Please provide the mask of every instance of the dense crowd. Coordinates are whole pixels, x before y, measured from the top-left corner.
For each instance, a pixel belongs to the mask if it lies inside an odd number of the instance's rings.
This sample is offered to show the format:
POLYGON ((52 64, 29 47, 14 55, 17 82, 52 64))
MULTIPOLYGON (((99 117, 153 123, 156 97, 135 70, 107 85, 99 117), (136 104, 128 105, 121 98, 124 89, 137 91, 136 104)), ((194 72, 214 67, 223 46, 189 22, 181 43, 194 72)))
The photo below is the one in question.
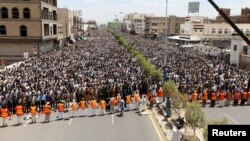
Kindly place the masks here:
POLYGON ((62 49, 53 51, 47 54, 42 55, 38 58, 31 58, 22 63, 17 67, 10 68, 0 72, 0 106, 6 105, 11 113, 15 113, 15 108, 19 102, 25 107, 25 113, 29 112, 32 103, 36 103, 37 110, 42 109, 46 102, 50 102, 52 107, 56 108, 59 101, 61 100, 65 101, 67 107, 69 107, 69 103, 74 99, 78 102, 83 98, 88 101, 94 99, 98 101, 101 99, 107 99, 113 96, 117 96, 118 92, 123 97, 130 95, 137 90, 142 94, 147 94, 150 83, 148 78, 144 76, 141 67, 134 61, 132 59, 131 55, 126 51, 124 47, 118 44, 112 34, 105 32, 100 32, 98 36, 90 40, 78 42, 75 47, 62 49))
POLYGON ((177 84, 178 88, 182 93, 186 93, 190 95, 196 90, 201 97, 204 90, 205 90, 210 94, 215 91, 218 95, 220 91, 226 92, 230 91, 233 95, 237 91, 241 92, 249 90, 249 80, 250 72, 246 70, 243 70, 238 67, 237 66, 225 63, 221 58, 221 56, 212 56, 199 53, 195 51, 191 51, 187 52, 180 47, 173 44, 170 44, 166 47, 165 43, 160 41, 147 39, 141 36, 137 35, 136 37, 125 35, 128 40, 135 48, 137 50, 142 53, 154 64, 160 69, 164 68, 164 48, 167 47, 167 61, 166 65, 167 69, 167 77, 172 80, 177 84))

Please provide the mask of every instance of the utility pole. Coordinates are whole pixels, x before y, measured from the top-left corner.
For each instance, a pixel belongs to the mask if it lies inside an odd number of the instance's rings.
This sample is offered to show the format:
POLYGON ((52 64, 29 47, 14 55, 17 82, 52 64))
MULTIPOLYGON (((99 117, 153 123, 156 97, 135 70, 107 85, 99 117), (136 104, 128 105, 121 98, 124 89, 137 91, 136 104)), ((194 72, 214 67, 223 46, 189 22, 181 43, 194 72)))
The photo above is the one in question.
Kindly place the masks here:
POLYGON ((165 40, 164 55, 164 61, 163 59, 164 63, 163 61, 164 66, 163 67, 163 78, 164 76, 163 80, 166 81, 167 79, 167 49, 168 41, 167 37, 168 33, 168 18, 167 20, 168 12, 168 0, 166 0, 166 14, 165 29, 165 34, 164 38, 165 40))

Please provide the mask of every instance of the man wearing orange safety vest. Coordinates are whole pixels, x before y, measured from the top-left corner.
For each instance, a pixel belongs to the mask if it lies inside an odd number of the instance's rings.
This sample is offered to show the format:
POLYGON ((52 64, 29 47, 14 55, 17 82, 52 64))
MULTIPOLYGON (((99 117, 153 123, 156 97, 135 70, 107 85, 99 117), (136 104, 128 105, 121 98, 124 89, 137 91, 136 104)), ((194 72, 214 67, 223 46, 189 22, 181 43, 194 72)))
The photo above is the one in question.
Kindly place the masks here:
POLYGON ((3 122, 3 127, 7 127, 7 123, 6 120, 9 114, 9 112, 7 108, 5 107, 7 106, 3 106, 1 110, 1 115, 3 122))
POLYGON ((65 107, 62 101, 60 101, 58 105, 58 118, 59 120, 63 120, 64 118, 64 109, 65 107))
POLYGON ((222 107, 224 106, 224 102, 225 96, 224 92, 221 90, 219 94, 218 101, 219 99, 219 106, 222 107))
POLYGON ((192 102, 198 102, 198 94, 196 90, 195 90, 192 96, 192 102))
POLYGON ((149 96, 149 101, 150 105, 149 106, 151 110, 153 108, 154 100, 155 100, 153 94, 151 92, 149 96))
POLYGON ((30 108, 31 120, 32 118, 32 123, 36 123, 36 115, 37 113, 35 104, 33 103, 30 108))
POLYGON ((216 93, 214 91, 211 96, 211 102, 210 106, 213 107, 215 107, 216 100, 217 98, 216 97, 216 93))
POLYGON ((247 94, 247 105, 250 105, 250 89, 247 94))
POLYGON ((208 99, 208 94, 206 90, 205 89, 201 98, 202 100, 202 105, 204 108, 206 104, 208 99))
POLYGON ((83 116, 81 117, 86 116, 87 116, 86 112, 87 104, 85 100, 84 99, 83 97, 82 100, 80 102, 80 116, 83 116))
POLYGON ((77 113, 78 107, 77 101, 76 103, 74 98, 73 101, 71 105, 71 109, 72 117, 73 118, 77 117, 77 113))
POLYGON ((139 105, 140 97, 139 93, 136 92, 134 96, 135 109, 139 109, 139 105))
POLYGON ((96 100, 93 99, 92 101, 91 99, 90 106, 92 110, 92 116, 96 116, 97 103, 96 100))
POLYGON ((45 118, 44 123, 50 122, 50 118, 51 110, 50 102, 47 102, 45 106, 43 108, 43 113, 45 114, 45 118))
POLYGON ((234 100, 233 104, 234 106, 238 106, 239 101, 240 97, 240 95, 239 91, 236 91, 235 95, 234 93, 234 100))
POLYGON ((16 109, 17 121, 18 121, 17 125, 21 125, 22 123, 21 124, 21 119, 24 114, 23 109, 23 107, 21 103, 20 103, 16 106, 15 111, 16 109))
POLYGON ((230 106, 230 104, 232 96, 230 91, 229 90, 226 94, 226 97, 225 106, 230 106))
POLYGON ((131 97, 132 96, 128 95, 127 94, 126 99, 125 101, 127 110, 130 110, 131 108, 131 97))
POLYGON ((115 107, 117 102, 116 101, 115 97, 112 97, 110 100, 108 105, 110 105, 110 112, 113 114, 115 111, 115 107))
POLYGON ((241 106, 245 106, 245 104, 247 100, 247 91, 245 91, 242 93, 241 100, 240 106, 241 104, 241 106))
POLYGON ((159 103, 160 105, 163 101, 163 97, 164 97, 163 91, 161 86, 158 91, 157 97, 158 97, 159 103))
POLYGON ((101 111, 101 115, 105 115, 106 113, 106 104, 105 100, 101 100, 99 106, 101 111))

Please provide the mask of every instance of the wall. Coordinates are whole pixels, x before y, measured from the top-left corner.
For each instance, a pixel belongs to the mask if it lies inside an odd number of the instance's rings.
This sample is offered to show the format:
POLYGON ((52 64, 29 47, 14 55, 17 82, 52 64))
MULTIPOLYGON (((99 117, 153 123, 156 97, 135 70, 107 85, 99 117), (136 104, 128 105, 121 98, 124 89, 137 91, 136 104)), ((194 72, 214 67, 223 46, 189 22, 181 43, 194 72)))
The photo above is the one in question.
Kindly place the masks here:
POLYGON ((240 57, 241 60, 240 65, 241 66, 244 68, 248 69, 250 72, 250 55, 243 55, 243 53, 240 57))
POLYGON ((243 43, 246 43, 242 40, 232 40, 231 45, 231 50, 230 59, 230 63, 233 64, 239 65, 240 59, 240 54, 244 53, 243 52, 243 47, 245 44, 243 43), (237 50, 235 52, 234 48, 235 44, 237 46, 237 50))

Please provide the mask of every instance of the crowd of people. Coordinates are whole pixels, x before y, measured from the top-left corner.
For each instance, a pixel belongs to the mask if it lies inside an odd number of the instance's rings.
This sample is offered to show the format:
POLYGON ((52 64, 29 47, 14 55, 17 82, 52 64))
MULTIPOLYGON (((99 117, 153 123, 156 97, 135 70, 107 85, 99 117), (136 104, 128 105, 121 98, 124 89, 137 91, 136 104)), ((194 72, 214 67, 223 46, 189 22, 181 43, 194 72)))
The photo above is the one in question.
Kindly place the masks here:
POLYGON ((173 80, 178 87, 179 91, 184 94, 188 94, 190 101, 194 91, 197 91, 199 97, 203 97, 202 96, 205 90, 208 94, 208 97, 211 99, 212 93, 216 93, 216 96, 219 96, 219 94, 222 90, 225 94, 228 92, 232 93, 233 95, 238 92, 239 92, 241 96, 244 92, 249 91, 249 86, 250 72, 246 70, 241 69, 236 66, 231 64, 225 63, 221 56, 212 56, 203 54, 198 52, 194 50, 189 52, 180 47, 173 44, 169 44, 167 48, 164 42, 162 42, 155 40, 151 40, 138 35, 136 38, 132 36, 123 35, 128 39, 129 43, 133 45, 135 49, 142 53, 159 69, 164 68, 164 52, 165 48, 166 48, 167 60, 166 64, 167 72, 167 78, 173 80))
MULTIPOLYGON (((39 57, 30 58, 22 63, 15 67, 7 68, 0 72, 0 106, 7 108, 9 113, 13 114, 17 114, 17 107, 22 105, 23 112, 27 114, 31 112, 32 105, 36 106, 36 111, 42 112, 48 101, 53 111, 58 109, 58 105, 62 100, 65 104, 65 108, 70 108, 70 104, 74 99, 78 104, 83 99, 89 103, 94 99, 98 103, 103 100, 109 101, 111 97, 116 97, 119 93, 122 99, 126 98, 127 95, 131 95, 137 92, 141 94, 146 94, 149 90, 151 83, 147 76, 145 76, 141 68, 138 64, 126 50, 123 46, 118 44, 118 43, 111 33, 105 32, 101 32, 95 37, 89 40, 81 41, 76 43, 75 47, 58 49, 46 54, 44 54, 39 57)), ((153 89, 156 94, 156 84, 152 84, 153 89)))
MULTIPOLYGON (((110 101, 115 97, 117 101, 116 106, 121 104, 118 96, 125 101, 125 106, 128 110, 127 104, 131 98, 130 96, 134 97, 133 101, 139 105, 139 103, 146 103, 145 100, 139 101, 144 98, 148 100, 152 109, 155 96, 159 95, 159 91, 163 91, 161 90, 162 82, 151 82, 150 77, 145 76, 142 69, 129 53, 123 46, 118 44, 117 40, 108 32, 102 31, 96 36, 88 40, 77 42, 74 47, 58 49, 38 57, 30 58, 17 66, 5 69, 0 72, 0 108, 5 110, 1 111, 6 118, 6 108, 11 115, 17 114, 22 115, 24 113, 28 114, 34 111, 41 112, 50 113, 50 110, 60 111, 59 105, 63 101, 64 108, 68 109, 71 107, 73 112, 78 107, 90 107, 93 109, 97 109, 97 103, 102 107, 109 105, 112 112, 110 101), (86 106, 80 105, 83 99, 87 104, 86 106), (75 101, 78 106, 72 108, 72 105, 75 101), (49 110, 45 108, 49 105, 49 110), (149 91, 151 95, 147 95, 149 91)), ((210 56, 195 52, 185 52, 180 47, 170 44, 167 47, 167 58, 166 62, 167 74, 167 79, 173 80, 181 93, 187 94, 190 100, 204 99, 205 92, 209 98, 219 97, 223 91, 225 99, 227 93, 231 93, 231 98, 239 94, 238 98, 243 97, 247 93, 250 100, 249 87, 249 71, 243 70, 233 65, 227 64, 218 56, 210 56)), ((148 39, 138 35, 124 35, 132 45, 155 65, 159 69, 164 68, 164 54, 165 44, 159 41, 148 39)), ((163 102, 163 93, 160 92, 160 102, 163 102)))

